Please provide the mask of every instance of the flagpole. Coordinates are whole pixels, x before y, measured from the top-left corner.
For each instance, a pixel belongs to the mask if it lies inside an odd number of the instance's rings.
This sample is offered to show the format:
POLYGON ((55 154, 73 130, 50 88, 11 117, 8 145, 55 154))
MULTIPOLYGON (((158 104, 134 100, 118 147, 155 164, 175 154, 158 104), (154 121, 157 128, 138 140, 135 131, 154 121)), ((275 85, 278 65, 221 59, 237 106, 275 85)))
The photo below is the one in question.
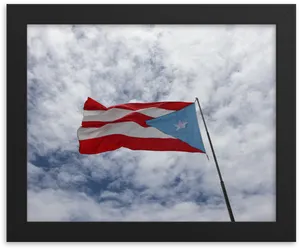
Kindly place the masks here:
POLYGON ((221 186, 226 204, 230 218, 231 222, 235 222, 235 221, 231 207, 227 193, 225 186, 225 184, 222 177, 217 160, 215 153, 210 136, 208 131, 204 117, 199 101, 197 97, 196 96, 196 100, 198 104, 203 121, 206 131, 210 145, 213 155, 215 163, 220 181, 221 186))

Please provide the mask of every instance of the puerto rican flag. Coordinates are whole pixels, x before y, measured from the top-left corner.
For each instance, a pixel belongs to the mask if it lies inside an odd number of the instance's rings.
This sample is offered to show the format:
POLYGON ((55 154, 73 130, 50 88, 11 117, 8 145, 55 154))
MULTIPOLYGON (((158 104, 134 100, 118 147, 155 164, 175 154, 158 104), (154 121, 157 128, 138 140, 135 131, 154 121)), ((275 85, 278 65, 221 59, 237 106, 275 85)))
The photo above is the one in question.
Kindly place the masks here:
POLYGON ((79 142, 79 152, 82 154, 95 154, 115 150, 122 147, 134 150, 165 151, 176 151, 206 153, 200 132, 196 114, 195 103, 191 102, 163 102, 141 103, 129 103, 106 107, 89 97, 84 105, 82 124, 77 133, 79 142))

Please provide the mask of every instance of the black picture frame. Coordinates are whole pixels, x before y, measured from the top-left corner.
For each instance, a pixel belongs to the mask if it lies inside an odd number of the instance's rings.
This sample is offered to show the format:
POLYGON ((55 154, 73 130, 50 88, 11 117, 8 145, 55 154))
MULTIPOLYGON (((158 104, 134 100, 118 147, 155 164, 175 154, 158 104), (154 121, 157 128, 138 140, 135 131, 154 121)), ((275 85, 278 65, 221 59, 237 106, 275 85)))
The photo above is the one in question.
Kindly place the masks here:
POLYGON ((161 241, 296 241, 296 115, 296 5, 161 5, 18 5, 8 4, 7 9, 7 241, 161 241), (246 24, 276 24, 276 30, 276 175, 276 222, 122 222, 27 222, 27 87, 27 24, 246 24))

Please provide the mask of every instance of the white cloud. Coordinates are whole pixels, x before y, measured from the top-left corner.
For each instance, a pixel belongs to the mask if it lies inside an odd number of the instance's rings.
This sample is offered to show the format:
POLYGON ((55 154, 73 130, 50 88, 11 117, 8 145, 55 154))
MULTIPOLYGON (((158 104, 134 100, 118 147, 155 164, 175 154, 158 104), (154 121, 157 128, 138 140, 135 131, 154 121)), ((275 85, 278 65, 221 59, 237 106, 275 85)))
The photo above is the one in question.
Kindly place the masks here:
POLYGON ((199 26, 120 26, 116 25, 82 26, 62 25, 34 26, 28 25, 28 32, 28 184, 28 220, 208 220, 219 221, 228 220, 228 215, 224 202, 208 142, 200 116, 198 116, 204 142, 210 158, 208 162, 205 155, 189 153, 135 151, 123 149, 101 155, 82 156, 78 154, 77 130, 81 123, 83 102, 90 96, 107 106, 121 103, 172 100, 193 101, 196 95, 200 99, 236 219, 253 221, 275 220, 275 49, 275 26, 269 25, 251 26, 219 25, 199 26))

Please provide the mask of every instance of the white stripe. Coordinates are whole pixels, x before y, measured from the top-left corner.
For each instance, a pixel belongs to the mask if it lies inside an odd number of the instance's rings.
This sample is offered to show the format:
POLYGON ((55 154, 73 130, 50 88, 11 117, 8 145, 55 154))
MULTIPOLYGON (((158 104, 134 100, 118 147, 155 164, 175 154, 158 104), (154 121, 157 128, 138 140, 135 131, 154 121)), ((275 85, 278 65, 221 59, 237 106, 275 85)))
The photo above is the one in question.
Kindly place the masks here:
POLYGON ((174 112, 176 111, 174 110, 168 110, 160 108, 152 107, 150 108, 139 110, 138 111, 138 112, 154 118, 164 115, 174 112))
POLYGON ((152 107, 151 108, 147 108, 134 111, 132 110, 128 110, 117 108, 110 109, 106 111, 99 111, 101 110, 92 111, 84 110, 83 113, 83 121, 100 121, 104 122, 113 121, 121 118, 130 113, 138 112, 154 118, 174 112, 174 110, 168 110, 160 108, 152 107))
POLYGON ((134 122, 121 122, 119 123, 114 123, 105 125, 99 128, 88 128, 80 127, 78 130, 78 139, 81 140, 96 138, 108 135, 119 134, 125 135, 133 137, 146 138, 175 138, 162 132, 155 128, 151 127, 143 127, 134 122))

